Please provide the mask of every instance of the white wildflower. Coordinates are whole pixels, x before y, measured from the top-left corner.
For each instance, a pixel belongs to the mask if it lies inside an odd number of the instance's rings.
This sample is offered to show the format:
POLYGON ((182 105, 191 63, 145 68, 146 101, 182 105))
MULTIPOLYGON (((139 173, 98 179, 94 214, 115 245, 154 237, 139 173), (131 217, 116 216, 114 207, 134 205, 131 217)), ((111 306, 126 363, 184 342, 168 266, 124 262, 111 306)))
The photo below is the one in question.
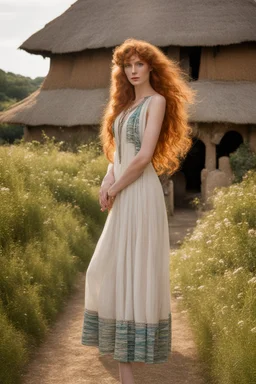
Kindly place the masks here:
POLYGON ((227 308, 228 310, 228 306, 226 305, 221 308, 221 312, 223 315, 226 311, 227 308))
POLYGON ((256 276, 252 278, 247 282, 250 284, 256 284, 256 276))
POLYGON ((248 231, 248 235, 251 237, 255 237, 256 235, 256 230, 254 229, 249 229, 248 231))
POLYGON ((237 268, 234 272, 233 270, 233 275, 234 275, 241 271, 242 269, 243 271, 243 267, 241 267, 237 268))
POLYGON ((230 227, 231 225, 231 223, 226 217, 223 221, 226 227, 230 227))

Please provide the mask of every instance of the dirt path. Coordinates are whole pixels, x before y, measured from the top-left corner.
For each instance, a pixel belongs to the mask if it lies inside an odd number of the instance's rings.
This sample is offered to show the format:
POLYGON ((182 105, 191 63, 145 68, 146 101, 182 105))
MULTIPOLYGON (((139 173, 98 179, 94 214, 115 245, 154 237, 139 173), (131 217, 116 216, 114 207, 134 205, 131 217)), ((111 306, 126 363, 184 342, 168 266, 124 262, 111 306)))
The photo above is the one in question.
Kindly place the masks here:
MULTIPOLYGON (((33 359, 27 367, 27 372, 23 377, 23 384, 119 384, 118 362, 109 355, 100 356, 96 347, 81 346, 81 332, 83 319, 85 274, 79 274, 74 292, 62 313, 60 313, 57 320, 41 347, 37 350, 33 359)), ((196 352, 186 315, 178 310, 178 300, 172 296, 171 302, 173 323, 172 342, 172 355, 169 362, 161 364, 149 365, 141 368, 135 365, 133 369, 136 384, 203 384, 196 352)), ((171 219, 170 228, 174 236, 171 240, 171 247, 176 247, 176 241, 181 240, 187 231, 181 224, 186 216, 193 227, 196 219, 194 212, 185 212, 181 210, 171 219)))

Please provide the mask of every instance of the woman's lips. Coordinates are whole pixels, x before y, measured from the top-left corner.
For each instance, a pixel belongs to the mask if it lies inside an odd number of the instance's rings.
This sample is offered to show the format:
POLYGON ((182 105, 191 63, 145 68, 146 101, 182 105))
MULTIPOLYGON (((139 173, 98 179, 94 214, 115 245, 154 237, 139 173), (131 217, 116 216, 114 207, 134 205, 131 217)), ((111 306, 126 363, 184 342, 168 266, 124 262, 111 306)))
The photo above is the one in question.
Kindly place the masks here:
POLYGON ((134 77, 130 79, 135 80, 139 79, 139 77, 138 77, 134 77))

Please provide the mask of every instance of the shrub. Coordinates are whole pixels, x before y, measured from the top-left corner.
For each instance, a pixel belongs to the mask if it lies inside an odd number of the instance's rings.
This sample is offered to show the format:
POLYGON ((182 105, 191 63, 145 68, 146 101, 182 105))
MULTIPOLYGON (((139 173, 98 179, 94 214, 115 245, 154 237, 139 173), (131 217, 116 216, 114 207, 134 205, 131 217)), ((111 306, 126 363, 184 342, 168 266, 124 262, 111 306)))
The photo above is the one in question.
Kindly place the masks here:
POLYGON ((213 199, 213 209, 205 213, 199 221, 191 234, 186 237, 184 242, 179 250, 172 252, 172 289, 174 294, 180 296, 182 305, 188 312, 194 332, 200 355, 208 368, 208 376, 207 380, 217 384, 248 384, 256 382, 256 246, 256 199, 256 172, 248 171, 241 183, 232 185, 227 188, 220 188, 213 199))
POLYGON ((235 152, 230 154, 230 162, 232 170, 234 173, 235 177, 234 182, 241 182, 243 177, 248 170, 252 169, 256 170, 256 153, 251 150, 248 142, 246 140, 245 142, 241 144, 235 152))
POLYGON ((71 291, 78 271, 84 271, 89 263, 94 247, 107 216, 107 212, 102 213, 98 201, 98 188, 106 169, 106 159, 98 154, 93 143, 84 146, 76 153, 59 151, 61 144, 57 145, 50 141, 42 146, 38 142, 0 147, 0 197, 1 201, 0 220, 0 333, 1 340, 0 353, 0 382, 7 384, 18 383, 22 369, 32 350, 40 344, 71 291))

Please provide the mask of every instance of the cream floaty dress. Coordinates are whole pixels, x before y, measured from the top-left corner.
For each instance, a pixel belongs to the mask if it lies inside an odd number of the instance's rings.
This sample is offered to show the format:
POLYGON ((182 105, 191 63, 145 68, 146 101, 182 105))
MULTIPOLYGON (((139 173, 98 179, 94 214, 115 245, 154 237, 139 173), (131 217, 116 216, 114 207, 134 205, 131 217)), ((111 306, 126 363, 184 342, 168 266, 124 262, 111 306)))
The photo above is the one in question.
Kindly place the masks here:
MULTIPOLYGON (((166 362, 171 352, 171 318, 169 265, 170 259, 169 232, 167 215, 162 186, 151 161, 140 177, 117 194, 111 210, 108 215, 102 232, 87 270, 85 278, 85 300, 84 319, 82 329, 82 344, 88 346, 97 346, 101 355, 106 354, 112 354, 114 359, 123 362, 144 362, 149 364, 166 362)), ((141 144, 146 123, 146 112, 153 94, 144 98, 142 102, 130 112, 123 123, 120 142, 118 136, 118 122, 122 114, 118 115, 113 124, 113 132, 115 137, 116 147, 120 145, 121 159, 116 151, 114 155, 114 173, 116 181, 121 176, 139 150, 141 144)))

